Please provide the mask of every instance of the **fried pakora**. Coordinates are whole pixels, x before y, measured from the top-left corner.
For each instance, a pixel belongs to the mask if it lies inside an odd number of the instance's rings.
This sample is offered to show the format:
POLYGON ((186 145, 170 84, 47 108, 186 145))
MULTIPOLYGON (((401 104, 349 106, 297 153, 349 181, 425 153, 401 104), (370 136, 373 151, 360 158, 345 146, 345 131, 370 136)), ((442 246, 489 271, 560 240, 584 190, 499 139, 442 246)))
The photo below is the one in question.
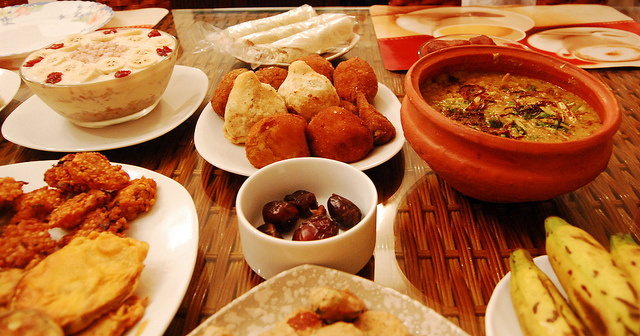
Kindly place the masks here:
POLYGON ((393 124, 380 112, 370 103, 362 92, 356 93, 357 99, 356 99, 359 117, 363 120, 365 124, 373 134, 374 144, 377 146, 386 144, 396 136, 396 130, 393 124))
POLYGON ((75 193, 84 192, 93 189, 98 189, 106 191, 111 191, 120 189, 128 184, 130 178, 120 165, 112 165, 105 155, 95 152, 82 152, 84 153, 68 154, 62 158, 51 168, 46 171, 44 177, 45 181, 50 187, 59 189, 64 192, 75 193))
POLYGON ((22 187, 27 182, 17 181, 12 177, 0 177, 0 208, 9 205, 23 193, 22 187))
POLYGON ((372 103, 378 91, 378 82, 376 74, 370 64, 364 60, 358 57, 354 57, 341 62, 335 67, 333 82, 339 96, 344 100, 355 103, 356 99, 356 92, 360 91, 365 94, 368 101, 372 103))
POLYGON ((335 106, 326 109, 317 114, 311 121, 308 126, 308 139, 312 155, 336 160, 348 163, 354 162, 363 159, 373 148, 373 135, 361 119, 357 116, 343 108, 335 106))
POLYGON ((116 195, 110 203, 109 207, 111 220, 116 220, 120 218, 125 218, 130 221, 136 218, 140 213, 148 211, 152 207, 156 200, 157 190, 157 183, 152 179, 142 177, 138 179, 132 180, 129 185, 118 191, 116 195))
POLYGON ((93 189, 85 193, 81 193, 65 201, 50 212, 48 223, 49 222, 50 227, 58 227, 64 229, 72 229, 81 223, 86 215, 96 209, 103 206, 110 198, 109 194, 101 190, 93 189))
POLYGON ((45 186, 30 192, 24 193, 15 200, 13 206, 13 215, 9 222, 14 224, 24 220, 28 220, 35 219, 39 221, 45 221, 50 212, 59 205, 63 203, 64 198, 61 192, 57 189, 51 189, 45 186))
POLYGON ((72 240, 77 237, 84 237, 88 236, 93 232, 108 232, 124 238, 125 231, 129 229, 129 225, 127 219, 123 217, 112 219, 110 217, 110 211, 106 208, 99 208, 87 214, 81 223, 70 232, 65 235, 58 240, 58 246, 62 247, 68 244, 72 240))
POLYGON ((286 78, 288 74, 287 70, 283 68, 275 66, 270 66, 268 67, 262 67, 255 71, 255 73, 258 78, 260 82, 271 85, 277 91, 286 78))
POLYGON ((8 224, 0 227, 0 268, 25 268, 32 262, 36 262, 53 253, 56 249, 57 244, 48 231, 49 227, 48 223, 42 222, 35 219, 26 219, 14 224, 8 224))
POLYGON ((233 70, 232 70, 225 74, 220 82, 217 86, 210 102, 213 110, 216 114, 223 118, 225 115, 225 111, 229 95, 234 85, 235 79, 241 74, 250 70, 243 68, 238 68, 233 70))
POLYGON ((317 54, 312 54, 310 55, 304 56, 298 59, 304 62, 308 65, 315 71, 320 74, 326 76, 332 83, 333 79, 333 74, 335 69, 332 63, 323 57, 317 54))
POLYGON ((250 130, 245 147, 246 156, 249 162, 256 168, 261 168, 269 164, 286 159, 297 157, 305 157, 310 156, 310 150, 306 138, 307 123, 304 118, 298 115, 287 113, 266 117, 257 122, 250 130))

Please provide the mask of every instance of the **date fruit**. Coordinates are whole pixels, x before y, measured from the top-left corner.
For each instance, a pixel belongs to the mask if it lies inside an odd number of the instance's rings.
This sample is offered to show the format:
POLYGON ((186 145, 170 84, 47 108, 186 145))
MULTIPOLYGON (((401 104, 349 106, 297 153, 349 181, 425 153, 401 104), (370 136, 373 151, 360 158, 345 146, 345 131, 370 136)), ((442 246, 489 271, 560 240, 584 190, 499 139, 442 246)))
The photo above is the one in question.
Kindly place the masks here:
POLYGON ((298 219, 300 218, 298 208, 294 205, 285 201, 272 201, 264 205, 262 212, 263 218, 266 223, 274 224, 277 229, 281 232, 285 232, 291 229, 296 224, 298 219))
POLYGON ((352 202, 346 198, 336 194, 332 194, 329 198, 327 204, 328 210, 331 217, 341 228, 345 229, 349 229, 359 222, 360 222, 362 215, 360 209, 352 202))
POLYGON ((298 190, 293 193, 285 196, 284 200, 295 205, 298 209, 300 213, 301 217, 307 217, 311 215, 311 210, 317 209, 318 205, 316 197, 313 193, 303 190, 298 190))

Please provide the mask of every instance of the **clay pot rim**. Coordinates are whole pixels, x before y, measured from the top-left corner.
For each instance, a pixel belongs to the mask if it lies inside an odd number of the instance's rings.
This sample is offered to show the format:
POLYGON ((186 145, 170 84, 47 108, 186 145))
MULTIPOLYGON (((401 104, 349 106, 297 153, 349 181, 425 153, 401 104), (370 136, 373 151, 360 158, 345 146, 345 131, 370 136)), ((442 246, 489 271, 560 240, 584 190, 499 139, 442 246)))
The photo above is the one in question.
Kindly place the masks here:
POLYGON ((460 46, 443 49, 429 54, 419 59, 408 71, 405 78, 405 93, 411 104, 424 116, 439 127, 468 141, 481 144, 487 147, 501 150, 533 153, 556 153, 571 152, 592 147, 597 144, 608 141, 617 131, 621 122, 621 114, 619 105, 617 100, 607 85, 583 69, 550 56, 533 51, 500 46, 492 46, 477 45, 473 46, 460 46), (603 122, 601 128, 588 137, 559 143, 552 143, 525 141, 500 137, 470 128, 454 121, 432 108, 421 95, 419 88, 424 73, 431 66, 443 63, 448 63, 461 58, 476 57, 480 55, 494 57, 501 55, 522 60, 525 65, 529 66, 534 63, 567 74, 582 83, 590 83, 586 86, 595 93, 598 101, 602 106, 600 117, 603 122))

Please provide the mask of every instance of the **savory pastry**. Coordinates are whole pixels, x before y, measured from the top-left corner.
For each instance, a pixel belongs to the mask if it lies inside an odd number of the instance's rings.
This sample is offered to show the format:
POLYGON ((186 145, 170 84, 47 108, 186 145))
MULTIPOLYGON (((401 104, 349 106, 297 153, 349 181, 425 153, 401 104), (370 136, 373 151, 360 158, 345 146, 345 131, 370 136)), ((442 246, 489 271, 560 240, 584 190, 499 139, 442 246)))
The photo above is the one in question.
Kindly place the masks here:
POLYGON ((334 87, 328 78, 318 73, 303 61, 295 61, 289 66, 288 75, 280 87, 278 91, 284 98, 288 109, 302 116, 308 121, 316 114, 327 107, 336 106, 340 103, 340 99, 334 87))
POLYGON ((50 187, 57 188, 64 192, 82 192, 94 189, 98 189, 106 191, 112 191, 120 189, 128 184, 130 178, 120 165, 112 165, 109 161, 106 156, 96 152, 83 152, 85 153, 67 154, 62 158, 51 168, 46 171, 44 177, 45 181, 50 187))
POLYGON ((287 70, 283 68, 275 66, 270 66, 268 67, 262 67, 255 71, 256 75, 260 81, 260 82, 271 85, 277 91, 286 78, 288 74, 287 70))
POLYGON ((377 78, 373 69, 366 61, 358 57, 353 57, 338 64, 335 69, 333 83, 340 98, 355 103, 356 99, 356 92, 359 91, 364 93, 368 101, 372 103, 378 91, 378 83, 377 78))
POLYGON ((67 245, 49 256, 27 272, 18 283, 10 304, 12 309, 36 309, 47 314, 62 327, 66 334, 73 334, 85 328, 101 316, 115 309, 131 296, 137 286, 149 247, 147 243, 128 238, 121 238, 106 232, 76 238, 67 245))
POLYGON ((309 293, 309 304, 312 310, 318 314, 321 319, 335 321, 351 321, 357 319, 366 309, 364 302, 350 292, 327 287, 316 287, 309 293))
POLYGON ((239 68, 232 70, 225 74, 217 86, 215 90, 212 98, 210 102, 213 110, 216 114, 223 118, 224 118, 225 111, 229 95, 233 87, 235 80, 237 76, 250 70, 243 68, 239 68))
POLYGON ((225 119, 223 127, 224 136, 234 144, 245 144, 250 128, 259 120, 267 116, 282 113, 287 113, 287 108, 285 105, 285 101, 272 86, 260 82, 254 71, 248 71, 239 75, 236 79, 228 100, 225 111, 225 119))
POLYGON ((15 287, 20 279, 23 275, 25 271, 23 269, 15 268, 5 268, 0 271, 0 307, 6 306, 9 302, 9 301, 15 290, 15 287))
POLYGON ((253 166, 257 168, 261 168, 272 163, 290 158, 310 156, 310 150, 306 138, 307 122, 301 116, 288 113, 265 117, 252 126, 249 132, 245 146, 246 157, 253 166))
POLYGON ((386 144, 396 136, 396 130, 393 124, 367 100, 366 96, 361 92, 358 91, 356 95, 356 100, 359 116, 372 133, 374 140, 374 145, 378 146, 386 144))
POLYGON ((354 323, 356 327, 364 332, 369 336, 411 336, 406 326, 394 315, 387 312, 370 310, 361 314, 358 320, 354 323))
POLYGON ((373 135, 361 119, 357 116, 341 107, 335 106, 326 109, 317 114, 311 121, 308 126, 308 134, 309 144, 312 155, 336 160, 348 163, 360 160, 366 156, 373 148, 373 135))
POLYGON ((333 73, 335 69, 332 63, 323 57, 317 54, 313 54, 302 57, 298 59, 304 62, 308 65, 315 71, 320 74, 325 76, 331 81, 333 81, 333 73))
POLYGON ((120 307, 113 311, 102 316, 88 327, 73 336, 118 336, 123 335, 125 331, 129 329, 139 321, 144 315, 145 310, 148 303, 148 298, 142 299, 134 295, 125 301, 120 307))
POLYGON ((26 309, 24 310, 13 310, 0 314, 0 335, 7 336, 64 336, 63 330, 47 315, 32 309, 26 309))

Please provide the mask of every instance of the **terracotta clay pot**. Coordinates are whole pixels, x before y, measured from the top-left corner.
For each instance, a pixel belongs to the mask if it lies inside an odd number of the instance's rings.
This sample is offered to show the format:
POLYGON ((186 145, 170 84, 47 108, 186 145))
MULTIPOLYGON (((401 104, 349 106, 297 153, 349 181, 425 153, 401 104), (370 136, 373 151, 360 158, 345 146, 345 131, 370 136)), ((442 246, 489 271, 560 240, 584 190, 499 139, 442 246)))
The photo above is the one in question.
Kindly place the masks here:
POLYGON ((402 124, 407 141, 438 175, 454 188, 466 195, 480 200, 492 202, 521 202, 545 200, 576 190, 593 180, 606 168, 612 152, 612 138, 619 128, 621 117, 618 102, 608 87, 586 71, 557 59, 528 50, 494 46, 450 47, 430 54, 416 62, 407 73, 404 84, 406 95, 402 101, 401 116, 402 124), (515 140, 488 134, 475 130, 451 120, 427 104, 420 92, 419 84, 431 77, 456 70, 508 72, 546 80, 580 96, 597 111, 603 123, 602 127, 592 135, 582 139, 560 143, 543 143, 515 140))

